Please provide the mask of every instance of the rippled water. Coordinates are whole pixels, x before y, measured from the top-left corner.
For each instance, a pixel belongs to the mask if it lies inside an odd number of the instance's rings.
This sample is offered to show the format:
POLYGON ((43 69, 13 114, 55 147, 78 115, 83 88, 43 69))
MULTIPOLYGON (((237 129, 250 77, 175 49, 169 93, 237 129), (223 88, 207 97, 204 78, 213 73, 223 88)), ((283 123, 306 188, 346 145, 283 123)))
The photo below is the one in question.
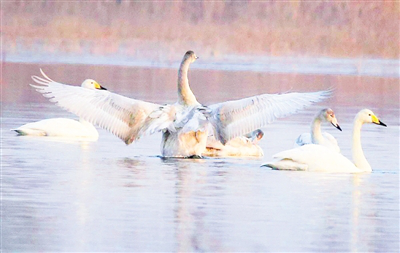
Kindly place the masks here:
POLYGON ((263 129, 266 133, 261 143, 266 157, 259 159, 212 158, 198 160, 172 159, 164 160, 158 157, 161 136, 157 135, 146 137, 129 146, 104 130, 99 130, 101 136, 97 142, 21 136, 16 136, 10 129, 32 121, 55 117, 75 117, 47 101, 27 85, 31 75, 37 75, 41 66, 51 78, 64 83, 79 84, 88 77, 95 79, 110 90, 133 98, 160 103, 174 102, 176 98, 176 70, 143 68, 71 65, 48 65, 5 63, 3 68, 2 99, 2 250, 15 252, 30 251, 216 251, 369 251, 387 252, 399 250, 399 79, 393 78, 351 76, 280 74, 226 71, 192 70, 189 76, 193 90, 201 103, 207 104, 264 93, 289 91, 310 91, 335 87, 335 93, 332 98, 288 118, 277 121, 263 129), (374 172, 357 175, 276 171, 258 167, 275 153, 292 147, 294 140, 300 133, 308 131, 310 120, 317 110, 327 106, 334 108, 343 133, 329 126, 325 126, 326 131, 336 136, 345 156, 350 157, 350 139, 353 117, 358 110, 367 107, 373 110, 388 127, 365 125, 362 130, 362 140, 365 154, 374 172))

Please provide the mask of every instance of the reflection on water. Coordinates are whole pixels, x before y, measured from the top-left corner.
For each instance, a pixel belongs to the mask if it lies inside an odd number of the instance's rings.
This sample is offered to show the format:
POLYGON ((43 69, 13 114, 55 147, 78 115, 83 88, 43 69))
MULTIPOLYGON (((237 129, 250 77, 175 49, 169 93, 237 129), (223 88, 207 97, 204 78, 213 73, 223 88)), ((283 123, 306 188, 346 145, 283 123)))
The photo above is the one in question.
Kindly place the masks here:
POLYGON ((30 76, 38 73, 39 67, 43 67, 52 79, 78 84, 87 77, 92 77, 111 90, 132 97, 160 103, 173 102, 176 98, 175 82, 176 71, 167 70, 68 65, 50 65, 44 66, 6 63, 4 69, 2 112, 2 250, 7 251, 183 251, 363 251, 399 251, 399 128, 398 79, 368 77, 281 75, 262 73, 203 71, 198 70, 190 72, 191 84, 199 99, 206 104, 267 92, 279 92, 289 90, 314 90, 335 87, 335 95, 328 101, 268 126, 264 129, 265 135, 260 144, 266 156, 261 159, 223 158, 193 159, 159 159, 161 135, 148 136, 129 146, 104 130, 99 130, 100 137, 97 142, 79 140, 69 141, 35 137, 19 136, 9 130, 25 123, 52 117, 76 117, 56 107, 27 86, 30 76), (353 117, 360 108, 369 107, 387 124, 387 129, 366 124, 362 130, 362 142, 365 154, 375 171, 371 173, 356 175, 275 171, 258 167, 275 153, 291 147, 298 134, 309 131, 310 120, 317 110, 328 105, 334 109, 344 132, 339 132, 328 125, 323 129, 338 138, 344 156, 350 157, 350 142, 353 117))

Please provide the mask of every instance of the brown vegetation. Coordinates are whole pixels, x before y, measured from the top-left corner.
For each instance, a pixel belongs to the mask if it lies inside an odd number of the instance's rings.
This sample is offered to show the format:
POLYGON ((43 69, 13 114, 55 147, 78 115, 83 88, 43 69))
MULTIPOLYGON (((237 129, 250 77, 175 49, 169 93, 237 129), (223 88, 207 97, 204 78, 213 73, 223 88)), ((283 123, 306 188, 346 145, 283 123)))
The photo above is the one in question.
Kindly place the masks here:
POLYGON ((89 53, 103 55, 120 53, 135 56, 155 56, 169 59, 187 49, 202 51, 201 55, 216 57, 229 54, 244 55, 289 56, 369 57, 384 58, 399 58, 399 1, 370 2, 356 1, 320 1, 316 2, 304 1, 267 2, 249 1, 143 1, 76 2, 38 1, 22 1, 3 2, 3 23, 2 27, 3 49, 6 53, 21 50, 76 53, 81 54, 89 53))

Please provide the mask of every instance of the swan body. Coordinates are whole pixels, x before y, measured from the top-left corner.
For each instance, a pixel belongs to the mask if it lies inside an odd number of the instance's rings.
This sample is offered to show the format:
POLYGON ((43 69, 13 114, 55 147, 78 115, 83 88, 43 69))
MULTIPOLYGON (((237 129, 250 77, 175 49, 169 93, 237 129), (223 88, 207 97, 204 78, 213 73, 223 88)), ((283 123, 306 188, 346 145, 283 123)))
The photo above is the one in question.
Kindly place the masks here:
POLYGON ((51 119, 47 119, 32 123, 28 123, 13 130, 21 135, 44 136, 70 137, 79 137, 98 138, 98 132, 94 126, 90 123, 81 119, 80 121, 75 120, 66 118, 53 118, 51 119))
POLYGON ((59 83, 52 80, 41 71, 43 77, 33 76, 32 78, 37 84, 31 86, 61 107, 83 118, 89 122, 109 131, 121 139, 128 145, 147 134, 152 134, 156 132, 162 132, 161 152, 163 157, 182 157, 201 156, 206 150, 207 139, 210 125, 216 139, 224 145, 230 140, 244 135, 264 126, 276 119, 287 116, 303 108, 326 98, 331 94, 331 90, 305 93, 267 94, 205 106, 201 105, 197 100, 190 88, 187 76, 189 65, 198 58, 193 51, 188 51, 184 56, 178 72, 178 99, 176 103, 167 105, 162 105, 129 98, 107 91, 103 91, 84 89, 59 83))
POLYGON ((214 138, 214 136, 209 136, 207 142, 206 151, 202 154, 206 156, 219 157, 225 157, 229 156, 236 157, 244 157, 242 156, 251 157, 263 157, 263 151, 261 147, 257 144, 259 140, 263 137, 264 133, 259 128, 248 135, 237 137, 230 140, 224 145, 219 141, 214 138))
POLYGON ((208 123, 205 116, 198 110, 201 106, 200 105, 189 106, 183 105, 179 102, 175 104, 162 107, 158 110, 152 112, 145 121, 139 135, 152 134, 160 131, 162 132, 161 151, 163 157, 201 157, 206 146, 208 131, 208 123))
POLYGON ((298 170, 307 171, 330 172, 340 172, 353 173, 368 172, 372 171, 371 167, 364 155, 362 150, 360 137, 361 127, 364 123, 372 123, 384 126, 387 126, 377 118, 371 110, 367 109, 362 109, 356 116, 354 121, 352 151, 353 161, 351 161, 341 154, 325 146, 316 144, 311 144, 288 150, 276 154, 272 157, 276 160, 262 165, 268 167, 279 170, 298 170))
MULTIPOLYGON (((20 135, 45 136, 64 137, 75 138, 73 137, 82 138, 89 138, 93 140, 97 140, 99 135, 95 127, 90 123, 82 118, 81 117, 79 121, 71 119, 65 118, 53 118, 25 124, 15 129, 10 129, 16 132, 20 135)), ((80 86, 86 89, 93 89, 104 90, 106 89, 92 79, 86 79, 80 86)))
POLYGON ((325 146, 337 152, 340 152, 340 148, 335 137, 330 134, 325 132, 321 132, 321 123, 326 122, 330 123, 336 128, 341 131, 342 131, 338 123, 333 110, 329 108, 325 108, 318 112, 314 118, 311 125, 311 132, 302 134, 297 138, 295 142, 295 146, 301 146, 309 144, 317 144, 325 146))

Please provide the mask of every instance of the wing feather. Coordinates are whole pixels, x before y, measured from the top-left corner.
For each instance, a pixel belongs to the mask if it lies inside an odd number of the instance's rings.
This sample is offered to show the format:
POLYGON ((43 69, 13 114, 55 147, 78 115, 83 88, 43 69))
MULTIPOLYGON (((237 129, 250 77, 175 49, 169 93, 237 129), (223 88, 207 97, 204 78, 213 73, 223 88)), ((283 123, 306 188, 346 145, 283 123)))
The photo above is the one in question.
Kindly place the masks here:
POLYGON ((333 91, 331 90, 324 91, 301 93, 269 94, 265 94, 248 98, 220 103, 208 106, 210 110, 208 117, 211 123, 215 129, 217 134, 217 138, 223 143, 225 143, 231 139, 246 134, 273 122, 275 119, 284 117, 294 113, 305 107, 329 97, 333 91))
POLYGON ((56 82, 51 79, 41 70, 41 72, 44 77, 32 76, 37 85, 29 84, 33 87, 45 97, 59 106, 100 127, 109 131, 121 139, 128 144, 140 138, 139 132, 145 120, 150 113, 161 106, 160 105, 139 100, 129 98, 104 90, 99 90, 83 88, 79 86, 72 86, 56 82))

